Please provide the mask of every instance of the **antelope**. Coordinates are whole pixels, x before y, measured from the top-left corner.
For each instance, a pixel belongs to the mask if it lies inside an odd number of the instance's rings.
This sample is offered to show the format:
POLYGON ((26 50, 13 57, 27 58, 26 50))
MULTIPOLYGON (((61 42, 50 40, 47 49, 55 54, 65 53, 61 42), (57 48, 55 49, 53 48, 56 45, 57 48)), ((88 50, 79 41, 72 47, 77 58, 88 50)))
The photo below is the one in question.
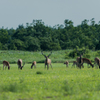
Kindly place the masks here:
POLYGON ((93 69, 94 66, 88 58, 82 58, 82 63, 86 63, 91 65, 93 69))
POLYGON ((3 71, 4 69, 4 65, 5 67, 6 65, 5 70, 8 65, 8 71, 10 69, 9 62, 4 60, 3 63, 3 71))
POLYGON ((36 67, 36 61, 33 61, 31 66, 31 70, 33 67, 33 65, 35 69, 36 67))
POLYGON ((94 60, 94 64, 97 64, 99 67, 100 70, 100 60, 97 56, 94 60))
POLYGON ((49 64, 53 70, 51 63, 51 59, 49 59, 49 57, 52 53, 52 52, 47 56, 43 54, 43 52, 41 50, 42 55, 46 58, 45 61, 45 69, 47 64, 47 71, 49 68, 49 64))
POLYGON ((78 65, 77 61, 73 61, 73 65, 71 65, 75 67, 75 65, 78 66, 78 65))
MULTIPOLYGON (((94 66, 88 58, 81 58, 81 65, 84 69, 83 63, 86 63, 91 65, 93 69, 94 66)), ((78 56, 77 61, 78 63, 80 58, 78 56)))
POLYGON ((66 61, 63 63, 67 65, 65 66, 68 67, 69 63, 70 62, 66 61))
MULTIPOLYGON (((83 62, 82 62, 82 55, 83 55, 83 53, 85 53, 85 50, 84 50, 84 52, 80 53, 77 49, 76 47, 76 50, 79 53, 80 57, 77 58, 77 64, 79 68, 81 68, 81 65, 84 69, 83 62)), ((85 49, 86 49, 86 48, 85 49)))
POLYGON ((24 62, 22 67, 22 59, 18 59, 17 63, 18 65, 18 70, 20 67, 21 71, 24 66, 25 64, 24 62))
POLYGON ((83 69, 84 67, 82 63, 83 61, 82 62, 82 55, 80 59, 80 57, 77 57, 76 61, 77 59, 77 65, 80 69, 82 65, 83 69), (81 62, 80 60, 81 58, 81 62))

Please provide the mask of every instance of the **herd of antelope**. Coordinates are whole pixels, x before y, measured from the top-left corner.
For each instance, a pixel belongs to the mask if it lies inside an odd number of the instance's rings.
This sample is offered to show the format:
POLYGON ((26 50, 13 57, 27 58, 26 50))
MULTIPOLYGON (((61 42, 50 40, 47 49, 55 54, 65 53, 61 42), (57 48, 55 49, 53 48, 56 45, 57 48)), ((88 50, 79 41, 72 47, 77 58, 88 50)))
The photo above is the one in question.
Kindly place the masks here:
MULTIPOLYGON (((100 68, 100 60, 97 56, 94 60, 94 64, 92 64, 91 60, 90 60, 87 58, 82 58, 82 54, 83 55, 85 51, 85 49, 83 53, 79 53, 79 52, 76 48, 77 53, 78 52, 80 56, 81 57, 77 57, 76 61, 73 61, 73 65, 71 66, 75 66, 75 65, 81 69, 81 65, 83 69, 84 68, 83 64, 86 63, 91 66, 92 66, 93 69, 95 63, 96 64, 99 66, 99 70, 100 68)), ((68 61, 64 62, 64 65, 65 63, 67 68, 69 64, 69 63, 68 61)))
MULTIPOLYGON (((84 68, 83 64, 86 63, 92 66, 93 69, 94 66, 91 61, 87 58, 81 58, 81 63, 80 61, 80 57, 79 57, 75 60, 77 61, 73 61, 73 65, 72 66, 76 67, 74 66, 81 68, 81 65, 83 69, 84 68)), ((97 64, 99 67, 100 70, 100 60, 97 56, 94 60, 94 64, 97 64)), ((64 62, 64 65, 65 63, 67 68, 69 64, 69 63, 68 61, 64 62)))
MULTIPOLYGON (((49 59, 49 57, 52 53, 52 52, 47 56, 43 54, 42 50, 41 52, 42 54, 45 58, 45 69, 47 65, 47 71, 49 68, 49 64, 53 70, 51 63, 51 59, 49 59)), ((21 69, 22 71, 23 66, 24 68, 25 63, 23 63, 22 59, 18 59, 17 63, 18 67, 18 69, 21 69), (23 65, 22 66, 22 64, 23 64, 23 65)), ((9 71, 10 67, 9 62, 4 60, 3 63, 3 71, 5 66, 5 70, 7 66, 9 71)), ((31 66, 31 70, 33 67, 33 65, 35 69, 36 67, 36 61, 33 61, 31 66)))
MULTIPOLYGON (((91 61, 87 58, 82 58, 82 55, 84 55, 78 52, 78 50, 77 51, 79 54, 80 56, 81 57, 77 57, 76 61, 73 61, 73 65, 71 66, 75 66, 75 65, 80 68, 81 68, 81 66, 84 68, 83 64, 86 63, 92 66, 93 69, 94 66, 91 61)), ((41 53, 45 58, 45 69, 47 65, 47 71, 49 68, 49 64, 53 70, 51 63, 51 59, 49 59, 49 57, 52 53, 52 52, 47 56, 43 54, 42 50, 41 53)), ((21 69, 21 71, 24 66, 26 64, 22 62, 22 59, 18 59, 17 64, 18 65, 18 69, 21 69), (22 64, 23 64, 23 65, 22 66, 22 64)), ((4 60, 3 63, 3 71, 5 66, 5 70, 7 66, 9 71, 10 67, 9 62, 4 60)), ((99 67, 100 70, 100 60, 97 56, 94 60, 94 64, 97 64, 99 67)), ((31 70, 33 67, 33 65, 35 69, 36 67, 36 61, 33 61, 31 66, 31 70)), ((68 67, 69 63, 70 62, 66 61, 63 63, 67 65, 65 66, 68 67)))

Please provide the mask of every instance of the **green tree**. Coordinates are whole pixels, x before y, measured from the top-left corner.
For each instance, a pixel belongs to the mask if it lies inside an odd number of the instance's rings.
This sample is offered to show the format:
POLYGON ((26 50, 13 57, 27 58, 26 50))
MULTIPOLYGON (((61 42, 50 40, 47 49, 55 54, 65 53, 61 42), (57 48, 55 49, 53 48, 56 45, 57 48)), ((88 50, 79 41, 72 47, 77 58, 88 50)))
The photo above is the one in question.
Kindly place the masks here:
POLYGON ((8 41, 10 37, 8 34, 7 30, 5 29, 0 29, 0 41, 3 45, 4 44, 8 43, 8 41))
POLYGON ((31 51, 35 51, 40 50, 40 44, 38 38, 33 37, 29 36, 24 39, 26 40, 25 43, 26 50, 31 51))

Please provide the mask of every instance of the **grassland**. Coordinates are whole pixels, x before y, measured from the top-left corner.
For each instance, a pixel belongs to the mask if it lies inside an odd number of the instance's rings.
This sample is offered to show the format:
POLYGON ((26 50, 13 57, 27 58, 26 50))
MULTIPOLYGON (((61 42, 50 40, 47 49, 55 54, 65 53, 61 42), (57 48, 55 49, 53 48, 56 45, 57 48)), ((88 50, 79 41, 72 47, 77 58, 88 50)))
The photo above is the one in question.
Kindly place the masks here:
MULTIPOLYGON (((44 63, 40 63, 40 62, 44 62, 44 59, 42 55, 41 57, 41 52, 33 52, 15 51, 1 51, 0 54, 0 59, 2 63, 2 60, 6 60, 10 62, 11 69, 9 70, 3 70, 2 64, 0 64, 0 100, 70 100, 99 100, 100 98, 100 70, 96 68, 98 67, 91 68, 91 66, 89 69, 87 65, 83 65, 86 67, 81 69, 72 67, 72 63, 70 63, 68 68, 66 68, 66 67, 62 62, 66 60, 64 57, 64 53, 67 51, 55 51, 50 58, 52 59, 53 63, 52 62, 53 70, 50 67, 49 70, 45 69, 44 68, 44 63), (18 66, 17 66, 16 62, 18 59, 19 58, 23 59, 24 62, 27 62, 24 67, 23 70, 18 70, 18 66), (35 60, 39 63, 37 63, 37 68, 35 69, 31 69, 31 63, 34 59, 35 60), (61 63, 55 63, 53 62, 58 62, 61 61, 61 63)), ((92 60, 96 53, 90 53, 94 55, 94 56, 91 57, 92 60)), ((75 60, 75 58, 73 59, 69 58, 70 61, 75 60)), ((49 54, 49 52, 44 52, 47 54, 49 54)))
MULTIPOLYGON (((26 64, 23 70, 18 70, 17 65, 15 64, 11 64, 11 69, 9 70, 3 70, 2 66, 1 68, 0 73, 0 100, 56 100, 70 100, 68 99, 75 100, 99 100, 100 96, 100 70, 95 68, 87 68, 87 66, 84 67, 86 68, 81 69, 81 70, 77 68, 73 68, 71 62, 68 69, 64 64, 60 63, 54 63, 52 64, 53 68, 53 71, 50 67, 49 70, 44 69, 44 64, 40 63, 38 63, 36 69, 32 69, 30 68, 31 64, 26 64)), ((1 66, 3 65, 0 65, 1 66)))
MULTIPOLYGON (((0 51, 0 62, 1 64, 3 60, 6 60, 10 62, 11 63, 16 63, 19 58, 23 60, 23 62, 28 63, 32 63, 33 60, 34 62, 34 60, 38 62, 39 63, 44 63, 45 58, 43 56, 40 51, 35 52, 23 51, 15 51, 3 50, 5 51, 0 51)), ((52 55, 49 57, 52 61, 54 63, 62 63, 67 60, 70 62, 73 62, 71 61, 76 60, 77 57, 73 58, 67 57, 67 58, 64 56, 73 50, 60 50, 58 51, 52 51, 52 55)), ((94 61, 94 58, 98 56, 99 58, 100 56, 100 51, 91 51, 90 49, 89 53, 90 57, 89 59, 93 61, 94 61)), ((51 53, 49 51, 45 51, 43 52, 45 55, 49 55, 51 53)))

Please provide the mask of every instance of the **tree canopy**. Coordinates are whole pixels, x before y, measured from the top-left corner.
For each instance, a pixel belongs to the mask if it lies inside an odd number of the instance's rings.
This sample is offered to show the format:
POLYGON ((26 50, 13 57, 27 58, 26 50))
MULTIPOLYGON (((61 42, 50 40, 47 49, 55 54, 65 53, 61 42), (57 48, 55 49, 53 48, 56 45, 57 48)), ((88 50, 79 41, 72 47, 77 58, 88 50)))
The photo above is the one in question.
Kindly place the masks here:
POLYGON ((71 49, 75 48, 77 46, 81 48, 84 46, 88 46, 89 49, 93 49, 97 50, 100 49, 100 23, 99 21, 97 25, 93 17, 90 21, 90 25, 88 24, 89 20, 86 19, 82 21, 80 25, 76 26, 74 26, 72 21, 65 18, 64 25, 55 25, 54 27, 48 26, 46 26, 42 20, 33 20, 33 22, 29 24, 30 23, 26 23, 26 26, 20 25, 15 29, 8 29, 0 28, 0 49, 3 50, 25 50, 29 51, 46 50, 56 50, 71 49))

